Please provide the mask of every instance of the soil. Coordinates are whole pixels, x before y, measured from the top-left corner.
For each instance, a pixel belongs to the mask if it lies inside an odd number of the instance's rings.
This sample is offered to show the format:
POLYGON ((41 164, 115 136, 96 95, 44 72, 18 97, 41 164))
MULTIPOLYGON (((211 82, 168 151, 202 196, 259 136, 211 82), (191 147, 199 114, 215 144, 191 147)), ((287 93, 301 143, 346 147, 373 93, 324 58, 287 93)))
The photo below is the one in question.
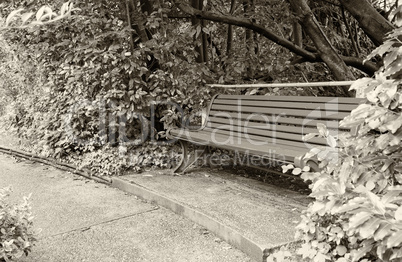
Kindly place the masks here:
MULTIPOLYGON (((269 171, 269 170, 265 171, 250 167, 246 166, 239 166, 235 167, 225 168, 226 171, 234 173, 240 176, 248 178, 255 179, 262 182, 282 188, 297 192, 302 194, 307 195, 311 193, 311 191, 308 184, 298 177, 297 176, 291 177, 278 174, 269 171)), ((278 172, 280 168, 274 170, 278 172)))

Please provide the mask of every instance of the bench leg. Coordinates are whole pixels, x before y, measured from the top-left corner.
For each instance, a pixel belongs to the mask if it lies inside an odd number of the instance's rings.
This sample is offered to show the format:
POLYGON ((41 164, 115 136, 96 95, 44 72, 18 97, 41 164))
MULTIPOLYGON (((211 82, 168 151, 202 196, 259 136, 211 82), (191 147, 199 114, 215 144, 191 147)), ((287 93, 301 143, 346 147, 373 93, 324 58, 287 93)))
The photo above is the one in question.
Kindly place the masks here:
POLYGON ((314 159, 303 159, 303 156, 299 156, 301 157, 296 157, 294 160, 294 164, 298 167, 302 168, 305 166, 309 166, 311 172, 319 172, 320 170, 318 161, 314 159))
POLYGON ((184 174, 189 167, 193 164, 205 153, 207 146, 199 146, 199 148, 193 150, 194 152, 188 156, 189 146, 189 142, 185 141, 179 140, 179 142, 182 148, 183 154, 182 158, 178 165, 173 171, 173 173, 180 174, 184 174))
POLYGON ((317 161, 313 160, 309 159, 311 160, 307 160, 306 163, 306 165, 310 167, 311 172, 320 172, 319 163, 317 161))

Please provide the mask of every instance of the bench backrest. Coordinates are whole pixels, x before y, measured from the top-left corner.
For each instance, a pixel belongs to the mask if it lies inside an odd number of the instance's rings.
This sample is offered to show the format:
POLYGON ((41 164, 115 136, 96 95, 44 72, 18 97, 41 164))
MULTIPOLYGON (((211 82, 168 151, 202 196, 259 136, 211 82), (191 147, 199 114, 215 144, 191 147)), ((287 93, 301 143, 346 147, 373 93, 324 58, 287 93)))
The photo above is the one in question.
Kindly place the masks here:
MULTIPOLYGON (((317 133, 317 123, 322 123, 326 125, 332 135, 337 135, 338 132, 347 132, 351 130, 340 129, 339 122, 361 103, 365 100, 360 98, 320 97, 298 96, 258 96, 236 95, 219 95, 213 99, 210 105, 208 116, 205 127, 207 129, 212 129, 216 132, 223 135, 242 137, 253 140, 288 146, 304 147, 303 136, 309 133, 317 133)), ((319 138, 314 138, 308 141, 309 144, 326 145, 326 140, 319 138)))

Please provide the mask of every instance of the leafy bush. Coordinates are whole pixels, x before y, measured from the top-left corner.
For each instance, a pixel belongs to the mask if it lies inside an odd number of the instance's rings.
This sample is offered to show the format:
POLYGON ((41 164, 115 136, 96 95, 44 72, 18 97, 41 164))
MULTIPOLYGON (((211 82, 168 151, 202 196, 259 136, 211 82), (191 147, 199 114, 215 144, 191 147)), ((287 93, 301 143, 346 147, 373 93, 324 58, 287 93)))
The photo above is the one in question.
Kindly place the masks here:
MULTIPOLYGON (((157 131, 162 131, 167 125, 176 125, 184 114, 188 115, 206 105, 210 91, 201 87, 212 72, 203 64, 195 62, 196 53, 191 42, 189 33, 178 33, 179 29, 167 24, 167 14, 162 9, 146 18, 147 26, 150 30, 160 30, 166 34, 153 34, 153 40, 131 43, 132 30, 127 27, 127 16, 124 3, 101 1, 90 1, 76 4, 83 9, 70 18, 65 18, 62 23, 54 23, 41 27, 30 27, 23 30, 11 30, 4 34, 11 45, 21 44, 27 49, 21 54, 28 54, 32 61, 41 65, 42 75, 47 76, 37 81, 29 81, 30 92, 11 99, 15 109, 9 113, 12 125, 17 128, 19 134, 30 139, 37 152, 45 156, 76 159, 84 154, 92 153, 82 159, 82 165, 93 163, 110 175, 127 166, 119 163, 113 148, 119 145, 125 137, 132 140, 139 137, 145 124, 155 120, 157 131), (176 104, 183 105, 183 112, 176 112, 176 104), (111 150, 107 157, 101 155, 107 150, 111 150), (156 61, 158 65, 153 67, 149 65, 156 61), (103 160, 112 162, 107 164, 103 160)), ((138 151, 151 153, 144 159, 153 158, 153 147, 148 143, 142 143, 144 148, 138 151)), ((17 83, 12 85, 14 90, 28 90, 17 83)), ((138 163, 140 167, 144 166, 140 156, 138 163)), ((8 69, 3 68, 4 74, 9 74, 8 69)), ((146 134, 158 134, 152 130, 146 134)), ((161 166, 158 160, 155 166, 161 166)), ((24 59, 19 61, 32 62, 24 59)))
POLYGON ((123 175, 125 171, 130 170, 138 172, 152 168, 159 168, 163 169, 170 168, 180 159, 180 154, 175 151, 174 146, 167 144, 163 144, 163 145, 151 142, 146 142, 145 145, 127 147, 122 145, 118 147, 105 146, 97 150, 85 154, 79 158, 73 158, 67 159, 72 163, 76 164, 81 168, 85 168, 98 175, 105 176, 110 176, 123 175))
POLYGON ((402 261, 402 255, 402 85, 402 71, 401 67, 402 55, 402 44, 399 39, 402 34, 402 28, 398 28, 389 34, 387 40, 370 55, 367 59, 382 55, 384 66, 375 74, 375 78, 365 78, 357 80, 351 88, 356 90, 367 98, 367 102, 361 105, 341 122, 341 126, 358 130, 356 136, 346 132, 336 137, 331 136, 324 125, 318 126, 319 133, 307 137, 319 136, 326 138, 331 149, 313 149, 306 157, 317 157, 320 162, 321 172, 304 172, 298 168, 293 170, 294 174, 302 173, 301 177, 306 181, 311 181, 311 195, 315 200, 302 216, 302 221, 298 226, 297 237, 305 240, 298 252, 306 259, 319 262, 332 261, 342 262, 351 261, 402 261))
POLYGON ((21 258, 24 254, 28 255, 36 240, 33 228, 33 218, 31 212, 31 208, 29 200, 29 197, 24 197, 23 202, 18 205, 10 205, 6 200, 12 190, 9 188, 0 189, 0 260, 11 261, 21 258))

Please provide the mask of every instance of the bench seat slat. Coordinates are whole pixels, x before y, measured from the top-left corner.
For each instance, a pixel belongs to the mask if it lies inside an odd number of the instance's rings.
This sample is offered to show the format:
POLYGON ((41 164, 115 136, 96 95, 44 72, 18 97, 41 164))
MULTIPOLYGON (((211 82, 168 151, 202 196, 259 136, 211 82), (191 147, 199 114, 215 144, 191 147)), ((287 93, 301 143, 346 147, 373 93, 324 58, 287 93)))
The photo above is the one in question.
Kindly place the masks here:
POLYGON ((365 101, 366 100, 362 98, 340 97, 322 97, 300 96, 257 96, 235 95, 219 95, 216 99, 229 99, 236 100, 240 99, 244 100, 249 99, 253 101, 275 101, 302 102, 323 103, 346 104, 352 104, 356 105, 365 101))
POLYGON ((251 121, 263 121, 261 122, 269 121, 273 123, 278 123, 282 125, 291 125, 311 127, 316 128, 318 123, 324 123, 328 128, 337 129, 339 126, 339 121, 335 120, 331 120, 309 119, 299 118, 271 116, 264 116, 260 114, 247 114, 243 113, 223 112, 211 110, 208 118, 216 117, 234 119, 238 119, 246 121, 246 120, 251 121))
MULTIPOLYGON (((267 159, 275 159, 280 161, 285 162, 293 163, 294 159, 302 154, 307 153, 309 149, 305 149, 296 147, 287 146, 279 144, 270 144, 256 145, 251 143, 244 139, 241 139, 239 143, 223 143, 228 140, 226 135, 216 134, 216 142, 221 142, 222 144, 217 147, 229 150, 235 150, 241 153, 259 155, 267 159)), ((184 130, 176 129, 171 129, 171 134, 176 137, 180 137, 180 139, 194 143, 201 143, 205 145, 217 146, 217 143, 210 143, 210 132, 201 132, 184 130)))
POLYGON ((247 106, 269 108, 273 108, 296 109, 302 109, 315 110, 319 108, 324 109, 327 111, 348 112, 356 108, 355 104, 339 104, 329 103, 327 104, 323 103, 301 102, 284 103, 281 101, 262 101, 248 100, 242 99, 241 101, 237 100, 223 99, 215 99, 214 104, 221 105, 233 105, 241 108, 242 107, 247 106))
MULTIPOLYGON (((262 143, 271 144, 281 145, 293 147, 302 148, 303 150, 307 148, 310 149, 313 147, 322 146, 327 146, 324 144, 313 144, 310 140, 305 143, 301 141, 297 141, 280 138, 265 137, 253 134, 249 134, 247 135, 239 133, 230 133, 230 135, 227 131, 223 130, 214 130, 213 136, 214 135, 216 134, 223 135, 229 139, 230 138, 230 136, 233 141, 237 141, 238 138, 250 141, 250 144, 254 142, 260 144, 262 143)), ((211 137, 211 130, 205 129, 198 132, 208 133, 211 137)))
MULTIPOLYGON (((295 134, 277 131, 271 131, 256 129, 248 129, 247 132, 241 129, 239 130, 228 125, 220 125, 218 128, 213 126, 211 127, 208 126, 204 129, 211 132, 216 131, 214 132, 221 131, 220 133, 225 133, 228 137, 232 134, 238 134, 243 136, 247 138, 253 139, 251 135, 256 135, 258 140, 259 141, 270 140, 274 140, 274 141, 278 139, 290 141, 295 141, 299 143, 304 143, 302 139, 304 137, 300 134, 295 134)), ((305 143, 312 143, 322 145, 326 145, 326 140, 321 138, 316 137, 309 140, 305 143)))
MULTIPOLYGON (((327 111, 323 110, 318 110, 310 111, 312 110, 294 109, 287 109, 286 111, 283 109, 269 108, 257 107, 245 106, 241 106, 241 113, 258 113, 263 114, 280 116, 280 115, 296 117, 301 117, 313 119, 319 118, 328 119, 332 119, 341 120, 346 117, 350 113, 342 112, 335 112, 327 114, 327 111)), ((210 110, 219 111, 234 112, 238 112, 237 106, 229 105, 221 105, 213 104, 210 110)))
MULTIPOLYGON (((209 119, 208 126, 212 127, 219 128, 219 125, 233 125, 234 129, 241 128, 247 128, 247 130, 254 129, 268 130, 275 131, 306 135, 310 133, 317 133, 318 131, 316 127, 295 126, 287 125, 281 125, 275 124, 268 122, 254 122, 248 121, 246 122, 241 120, 235 119, 231 119, 215 117, 210 117, 209 119)), ((329 130, 330 134, 334 136, 338 135, 338 130, 334 128, 329 130)))

